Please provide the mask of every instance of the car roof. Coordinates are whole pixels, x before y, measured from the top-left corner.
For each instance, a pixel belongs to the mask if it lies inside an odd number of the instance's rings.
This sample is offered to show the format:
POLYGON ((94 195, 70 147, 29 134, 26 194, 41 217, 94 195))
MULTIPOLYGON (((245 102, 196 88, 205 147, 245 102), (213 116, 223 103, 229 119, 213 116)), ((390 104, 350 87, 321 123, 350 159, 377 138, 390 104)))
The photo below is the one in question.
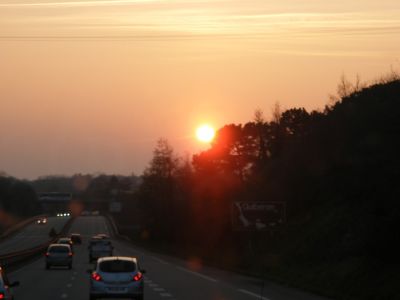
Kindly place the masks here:
POLYGON ((52 247, 66 247, 70 248, 70 245, 66 244, 54 243, 52 244, 51 245, 50 243, 49 248, 52 247))
POLYGON ((69 241, 71 239, 68 237, 62 237, 64 238, 59 238, 58 241, 65 240, 69 241))
POLYGON ((119 260, 130 261, 136 263, 137 263, 137 261, 136 257, 118 256, 111 256, 109 257, 103 257, 98 259, 98 264, 105 261, 115 261, 119 260))

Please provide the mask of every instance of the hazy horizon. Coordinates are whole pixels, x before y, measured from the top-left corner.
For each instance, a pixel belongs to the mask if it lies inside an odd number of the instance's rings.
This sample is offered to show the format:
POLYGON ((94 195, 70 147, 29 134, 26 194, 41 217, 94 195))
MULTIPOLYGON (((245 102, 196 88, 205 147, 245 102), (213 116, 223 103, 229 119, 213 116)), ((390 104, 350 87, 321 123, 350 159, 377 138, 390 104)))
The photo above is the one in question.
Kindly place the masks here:
POLYGON ((398 1, 341 0, 330 3, 320 0, 286 0, 275 2, 260 0, 189 0, 73 0, 6 0, 0 3, 0 155, 0 170, 16 177, 32 179, 42 175, 88 173, 141 174, 150 159, 157 140, 162 137, 167 139, 179 155, 193 154, 207 147, 194 138, 196 126, 206 122, 217 128, 230 123, 244 123, 252 120, 256 108, 263 110, 267 120, 275 103, 279 102, 282 108, 303 107, 309 110, 322 109, 329 101, 328 94, 334 94, 342 73, 352 81, 358 73, 363 81, 369 81, 399 67, 400 51, 400 5, 398 1))

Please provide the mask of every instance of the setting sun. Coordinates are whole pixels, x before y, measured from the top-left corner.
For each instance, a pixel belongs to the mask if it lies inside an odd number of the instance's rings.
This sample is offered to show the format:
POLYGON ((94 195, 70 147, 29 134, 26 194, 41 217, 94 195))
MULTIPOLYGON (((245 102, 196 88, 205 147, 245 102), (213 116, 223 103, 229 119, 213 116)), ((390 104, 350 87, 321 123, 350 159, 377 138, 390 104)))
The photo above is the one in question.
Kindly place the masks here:
POLYGON ((207 143, 212 141, 215 135, 215 131, 211 126, 207 125, 201 125, 201 126, 197 128, 196 133, 197 138, 199 141, 207 143))

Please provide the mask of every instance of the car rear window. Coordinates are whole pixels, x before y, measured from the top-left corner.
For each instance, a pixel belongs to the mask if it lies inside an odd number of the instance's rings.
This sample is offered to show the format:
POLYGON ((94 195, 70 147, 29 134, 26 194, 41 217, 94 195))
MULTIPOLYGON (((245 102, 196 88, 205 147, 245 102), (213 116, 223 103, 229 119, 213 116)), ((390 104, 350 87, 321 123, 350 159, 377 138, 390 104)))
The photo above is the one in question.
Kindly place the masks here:
POLYGON ((67 247, 54 246, 50 248, 49 251, 49 252, 54 253, 65 253, 69 252, 69 248, 67 247))
POLYGON ((135 263, 131 261, 121 260, 113 260, 111 261, 103 261, 99 266, 100 271, 105 272, 111 273, 126 272, 134 272, 136 269, 136 265, 135 263))
POLYGON ((109 241, 92 241, 91 244, 93 246, 111 246, 111 242, 109 241))

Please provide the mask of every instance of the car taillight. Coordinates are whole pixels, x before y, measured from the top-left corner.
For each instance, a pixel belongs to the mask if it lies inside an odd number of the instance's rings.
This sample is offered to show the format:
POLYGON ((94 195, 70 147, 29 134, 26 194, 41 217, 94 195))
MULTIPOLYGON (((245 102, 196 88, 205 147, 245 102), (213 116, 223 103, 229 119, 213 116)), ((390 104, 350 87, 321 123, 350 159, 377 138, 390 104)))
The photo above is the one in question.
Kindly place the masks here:
POLYGON ((72 257, 73 255, 72 251, 71 253, 70 251, 68 254, 69 257, 72 257))
POLYGON ((45 253, 45 256, 48 257, 49 257, 49 253, 45 253))
POLYGON ((2 293, 0 293, 0 299, 5 299, 5 295, 2 293))
POLYGON ((139 272, 134 276, 133 277, 134 282, 135 281, 139 281, 143 276, 141 272, 139 272))
POLYGON ((94 272, 93 274, 92 272, 92 279, 94 279, 96 281, 101 281, 102 279, 100 275, 98 273, 94 272))

